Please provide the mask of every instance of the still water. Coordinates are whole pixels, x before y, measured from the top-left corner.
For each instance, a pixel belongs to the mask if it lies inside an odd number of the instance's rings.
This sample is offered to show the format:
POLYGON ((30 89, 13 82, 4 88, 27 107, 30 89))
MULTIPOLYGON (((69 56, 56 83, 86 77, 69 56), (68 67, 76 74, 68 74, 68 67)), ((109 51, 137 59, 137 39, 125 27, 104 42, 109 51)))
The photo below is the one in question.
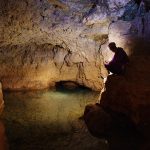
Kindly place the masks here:
POLYGON ((4 95, 5 104, 5 108, 2 115, 2 119, 3 129, 5 126, 5 135, 3 135, 4 139, 8 138, 7 139, 7 146, 3 146, 11 150, 92 150, 90 149, 99 150, 107 150, 108 146, 107 141, 103 139, 98 139, 91 136, 86 127, 82 119, 79 118, 83 115, 85 106, 89 103, 95 103, 99 97, 99 93, 93 92, 86 89, 80 89, 75 91, 59 90, 52 91, 52 90, 39 91, 25 92, 5 92, 4 95))

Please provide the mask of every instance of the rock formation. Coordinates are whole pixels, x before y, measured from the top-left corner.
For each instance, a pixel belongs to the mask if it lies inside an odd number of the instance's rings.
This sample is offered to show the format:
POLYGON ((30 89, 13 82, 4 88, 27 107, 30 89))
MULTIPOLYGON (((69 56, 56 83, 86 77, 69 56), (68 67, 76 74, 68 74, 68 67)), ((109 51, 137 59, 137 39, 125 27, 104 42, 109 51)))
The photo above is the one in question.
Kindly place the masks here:
MULTIPOLYGON (((18 90, 19 89, 39 89, 54 86, 56 82, 63 81, 72 81, 78 84, 98 91, 102 89, 103 84, 101 76, 107 76, 107 73, 103 65, 103 59, 107 59, 112 54, 109 54, 106 47, 109 41, 115 41, 119 46, 123 46, 130 55, 133 48, 133 37, 140 36, 148 37, 150 32, 149 28, 146 28, 149 23, 149 13, 144 11, 143 9, 139 10, 139 2, 138 4, 133 0, 107 0, 109 1, 97 0, 93 1, 89 0, 85 1, 65 0, 25 0, 27 1, 19 0, 0 0, 0 60, 0 78, 3 84, 4 89, 18 90)), ((145 2, 149 7, 149 2, 145 2)))
MULTIPOLYGON (((127 67, 126 74, 122 76, 116 75, 110 75, 107 80, 105 84, 105 91, 102 93, 100 103, 99 105, 95 104, 86 107, 84 116, 85 122, 90 132, 94 135, 99 137, 108 134, 109 138, 115 134, 111 135, 113 131, 118 132, 124 134, 124 130, 128 129, 127 132, 130 133, 135 130, 136 134, 134 132, 133 136, 140 133, 140 137, 146 137, 149 141, 150 125, 150 121, 149 117, 150 111, 150 77, 149 79, 150 72, 149 68, 150 62, 149 63, 150 55, 150 46, 148 37, 149 33, 149 25, 150 23, 147 18, 150 14, 146 12, 144 16, 136 17, 132 22, 128 21, 120 20, 116 22, 111 24, 110 29, 109 40, 111 41, 115 38, 118 44, 126 48, 127 52, 130 57, 130 61, 127 67), (140 24, 142 19, 145 20, 144 24, 140 24), (143 26, 143 31, 140 30, 143 26), (102 117, 100 122, 99 117, 102 117), (121 131, 119 130, 121 125, 121 131)), ((109 139, 110 141, 113 139, 109 139)))
MULTIPOLYGON (((72 81, 95 90, 101 90, 103 85, 100 75, 107 74, 103 65, 103 61, 101 55, 102 49, 107 42, 111 36, 109 38, 109 28, 112 23, 122 17, 126 10, 126 6, 130 3, 131 0, 114 0, 104 1, 100 0, 96 1, 79 1, 77 2, 73 0, 69 1, 54 0, 50 1, 46 0, 41 1, 39 0, 28 0, 24 1, 16 0, 17 1, 9 0, 0 0, 0 18, 1 22, 0 39, 0 78, 3 84, 4 89, 37 89, 50 87, 55 85, 56 82, 63 81, 72 81)), ((110 34, 113 36, 113 33, 110 34)))
MULTIPOLYGON (((130 58, 130 63, 127 69, 125 76, 112 75, 108 77, 105 88, 106 88, 101 97, 100 104, 95 104, 87 105, 85 109, 84 118, 86 124, 90 132, 93 135, 97 137, 107 137, 110 143, 114 139, 110 139, 117 133, 119 137, 121 134, 125 134, 126 131, 130 137, 130 134, 135 136, 134 139, 138 140, 137 137, 144 138, 149 139, 150 131, 150 121, 149 117, 150 113, 150 80, 149 78, 150 70, 147 69, 150 64, 149 59, 150 54, 148 51, 145 55, 144 52, 141 58, 141 52, 138 48, 139 53, 137 53, 130 58)), ((117 141, 117 143, 112 143, 116 145, 120 142, 117 141)), ((147 46, 147 50, 150 48, 147 46)), ((124 141, 126 139, 121 139, 124 141)), ((142 142, 142 140, 139 141, 142 142)))
MULTIPOLYGON (((135 129, 143 135, 149 138, 150 121, 149 117, 150 111, 150 77, 149 79, 150 72, 149 68, 150 62, 149 63, 150 55, 150 43, 149 45, 150 39, 148 38, 150 35, 150 22, 149 18, 150 16, 149 5, 148 1, 140 1, 138 5, 131 1, 126 7, 127 12, 125 11, 123 16, 118 20, 110 24, 109 29, 109 42, 115 41, 119 46, 124 48, 128 54, 130 58, 129 66, 127 67, 126 74, 123 76, 113 75, 109 76, 105 85, 105 91, 102 93, 100 103, 99 105, 95 104, 89 106, 89 104, 85 109, 84 118, 88 128, 91 133, 96 136, 102 136, 108 133, 114 125, 114 121, 117 125, 132 129, 128 132, 130 132, 135 129)), ((109 59, 110 56, 109 52, 102 49, 102 54, 104 59, 109 59)), ((118 129, 119 131, 119 126, 116 126, 118 129)), ((117 131, 115 127, 115 132, 117 131)), ((102 45, 102 47, 106 45, 102 45)))
POLYGON ((150 2, 146 0, 88 0, 84 1, 68 0, 0 0, 0 78, 4 89, 16 90, 31 89, 41 89, 55 86, 57 82, 65 83, 65 82, 77 84, 99 91, 104 87, 103 82, 103 77, 108 75, 106 69, 104 68, 103 61, 111 58, 112 54, 107 49, 108 42, 116 42, 117 46, 123 47, 130 57, 130 65, 124 78, 114 75, 109 77, 106 83, 106 91, 103 93, 99 110, 97 106, 91 106, 86 109, 85 120, 88 125, 88 117, 92 119, 89 125, 89 129, 95 124, 97 119, 100 119, 100 130, 95 130, 101 133, 106 129, 109 129, 113 119, 110 116, 110 112, 120 113, 124 115, 134 124, 138 126, 146 123, 150 121, 148 117, 144 117, 149 113, 149 91, 150 84, 149 73, 149 58, 150 54, 149 50, 150 24, 150 2), (98 118, 92 115, 100 114, 98 118), (104 111, 109 109, 109 113, 104 111), (89 111, 93 109, 95 111, 89 111))
POLYGON ((99 107, 101 106, 97 104, 95 105, 89 104, 91 105, 87 105, 85 109, 84 115, 84 119, 87 126, 91 134, 95 136, 100 137, 106 136, 112 127, 113 121, 113 120, 110 114, 105 111, 102 107, 99 107))

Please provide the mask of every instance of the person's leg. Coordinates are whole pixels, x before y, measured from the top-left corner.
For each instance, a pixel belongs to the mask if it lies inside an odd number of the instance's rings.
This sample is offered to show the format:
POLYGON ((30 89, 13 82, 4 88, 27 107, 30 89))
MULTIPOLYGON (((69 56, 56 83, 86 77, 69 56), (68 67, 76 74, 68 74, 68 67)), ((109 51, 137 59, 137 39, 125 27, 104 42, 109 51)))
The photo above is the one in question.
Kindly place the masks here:
POLYGON ((98 98, 97 103, 100 103, 102 93, 105 91, 105 82, 107 81, 107 77, 104 77, 103 80, 103 86, 102 90, 101 90, 98 98))
POLYGON ((105 84, 107 80, 107 77, 104 77, 103 82, 105 84))
POLYGON ((113 73, 111 72, 109 72, 109 75, 113 75, 113 73))

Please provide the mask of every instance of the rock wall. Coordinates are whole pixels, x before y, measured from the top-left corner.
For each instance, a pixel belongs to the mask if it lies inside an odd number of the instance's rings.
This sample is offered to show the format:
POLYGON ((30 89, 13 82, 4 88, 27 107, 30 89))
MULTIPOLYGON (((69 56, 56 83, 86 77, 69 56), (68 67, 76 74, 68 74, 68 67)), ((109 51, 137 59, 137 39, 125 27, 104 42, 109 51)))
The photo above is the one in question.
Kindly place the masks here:
POLYGON ((101 89, 101 80, 96 80, 99 76, 100 72, 98 64, 95 64, 95 62, 87 62, 87 60, 77 52, 72 53, 70 50, 66 50, 62 47, 58 46, 54 46, 50 44, 44 44, 38 45, 34 43, 29 45, 9 46, 3 47, 1 50, 0 60, 1 64, 1 71, 0 77, 3 83, 3 87, 6 89, 37 89, 46 88, 52 86, 54 86, 56 82, 63 81, 75 81, 79 84, 95 89, 101 89))
MULTIPOLYGON (((107 72, 104 67, 103 60, 111 55, 106 48, 108 41, 116 41, 119 46, 125 46, 126 50, 130 53, 130 48, 128 45, 131 39, 125 40, 130 36, 123 34, 132 28, 132 21, 127 21, 123 18, 133 18, 132 14, 126 14, 127 10, 131 8, 131 2, 135 8, 138 8, 137 4, 132 0, 109 0, 105 1, 101 0, 97 0, 93 1, 89 0, 85 1, 67 0, 66 1, 60 0, 25 0, 27 1, 19 0, 0 0, 0 67, 0 80, 2 81, 4 89, 18 90, 23 89, 39 89, 54 86, 56 82, 63 81, 72 81, 98 91, 102 89, 103 83, 101 76, 107 76, 107 72), (117 34, 115 30, 119 30, 117 34), (121 32, 123 28, 125 31, 121 32)), ((147 26, 149 19, 144 22, 143 26, 147 26)), ((145 29, 144 33, 150 30, 145 29)), ((137 31, 134 27, 133 31, 137 31)), ((138 9, 135 9, 136 14, 138 9)))

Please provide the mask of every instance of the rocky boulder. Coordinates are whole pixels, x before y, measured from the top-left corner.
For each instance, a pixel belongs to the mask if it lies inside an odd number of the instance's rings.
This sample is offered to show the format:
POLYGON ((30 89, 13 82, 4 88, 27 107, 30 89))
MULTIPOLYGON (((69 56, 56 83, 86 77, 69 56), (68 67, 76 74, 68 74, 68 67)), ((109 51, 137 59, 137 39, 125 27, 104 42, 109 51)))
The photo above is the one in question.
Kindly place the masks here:
POLYGON ((91 105, 87 105, 84 112, 84 119, 87 126, 91 134, 98 137, 106 136, 112 127, 113 126, 113 122, 112 118, 110 114, 103 110, 103 108, 98 105, 100 104, 93 105, 92 103, 91 105))

